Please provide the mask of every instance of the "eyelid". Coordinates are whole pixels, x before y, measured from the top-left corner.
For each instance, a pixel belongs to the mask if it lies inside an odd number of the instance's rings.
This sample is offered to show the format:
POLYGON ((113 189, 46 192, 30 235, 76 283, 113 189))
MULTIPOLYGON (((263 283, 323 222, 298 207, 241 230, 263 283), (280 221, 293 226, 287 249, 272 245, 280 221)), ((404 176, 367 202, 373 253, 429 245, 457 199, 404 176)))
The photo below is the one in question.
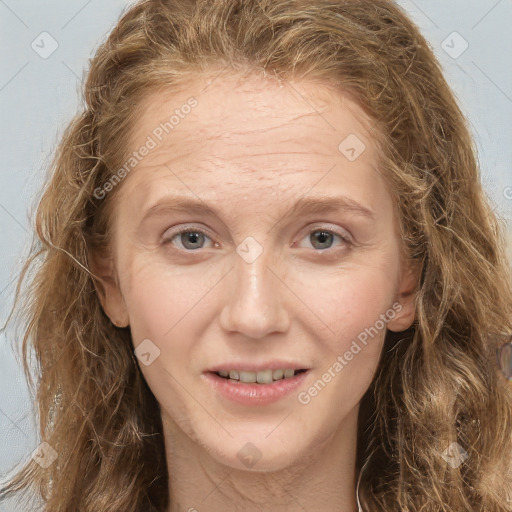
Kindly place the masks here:
MULTIPOLYGON (((166 244, 171 244, 172 240, 178 235, 189 232, 198 232, 211 239, 214 246, 218 243, 213 240, 213 238, 207 230, 198 226, 191 225, 175 229, 171 228, 167 229, 161 237, 161 243, 165 245, 166 244), (164 236, 168 231, 171 231, 170 235, 164 236)), ((192 253, 195 252, 199 252, 199 250, 195 251, 188 251, 178 248, 178 250, 192 253)))
POLYGON ((335 234, 344 240, 345 242, 353 244, 355 243, 350 233, 345 230, 341 231, 339 228, 331 227, 321 223, 319 223, 310 228, 308 228, 306 234, 310 234, 314 232, 323 230, 331 233, 335 234))
MULTIPOLYGON (((305 236, 318 231, 325 231, 333 234, 339 237, 346 245, 354 245, 355 242, 350 234, 346 230, 340 231, 340 229, 328 226, 322 223, 318 223, 307 229, 301 233, 299 240, 302 240, 305 236)), ((218 243, 214 241, 208 230, 199 226, 193 225, 189 225, 176 229, 174 232, 172 228, 167 229, 164 234, 171 230, 171 234, 166 237, 163 234, 161 238, 161 243, 166 244, 171 244, 172 240, 178 235, 189 232, 198 232, 211 239, 214 246, 218 246, 218 243)), ((178 250, 192 253, 201 251, 199 250, 195 251, 177 248, 178 250)), ((322 251, 329 252, 335 251, 335 248, 328 248, 322 251)), ((321 251, 314 251, 320 253, 321 251)))

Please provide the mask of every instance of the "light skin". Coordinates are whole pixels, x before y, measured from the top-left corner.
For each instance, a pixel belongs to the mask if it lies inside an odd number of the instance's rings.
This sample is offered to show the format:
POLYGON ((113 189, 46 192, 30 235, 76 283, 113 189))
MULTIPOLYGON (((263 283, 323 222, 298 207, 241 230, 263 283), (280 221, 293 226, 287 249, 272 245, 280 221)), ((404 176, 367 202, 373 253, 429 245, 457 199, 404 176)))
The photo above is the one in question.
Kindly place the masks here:
POLYGON ((418 277, 404 262, 395 207, 378 168, 378 149, 363 111, 347 97, 314 82, 278 82, 262 77, 222 75, 205 88, 206 80, 200 78, 181 93, 147 95, 129 147, 139 148, 155 128, 193 95, 199 102, 120 184, 111 260, 94 263, 105 279, 100 301, 114 323, 130 327, 135 348, 147 338, 161 351, 149 366, 140 364, 144 377, 161 405, 172 501, 167 512, 244 510, 351 512, 356 511, 355 470, 357 422, 360 400, 372 381, 381 353, 386 328, 380 330, 307 405, 299 402, 298 393, 309 389, 350 347, 359 334, 391 310, 395 313, 386 326, 388 330, 403 331, 414 321, 414 291, 418 277), (279 359, 298 361, 309 371, 299 389, 266 406, 240 405, 218 394, 202 377, 204 370, 227 361, 268 361, 279 359), (320 196, 350 199, 371 212, 371 216, 343 207, 331 212, 310 213, 291 210, 298 200, 320 196), (214 207, 216 215, 193 211, 162 210, 146 217, 146 211, 169 195, 183 197, 214 207), (352 162, 337 147, 353 133, 367 148, 352 162), (235 250, 249 236, 262 247, 262 254, 249 264, 235 250), (237 456, 249 441, 262 456, 251 468, 237 456), (194 239, 178 233, 184 228, 204 230, 194 239))

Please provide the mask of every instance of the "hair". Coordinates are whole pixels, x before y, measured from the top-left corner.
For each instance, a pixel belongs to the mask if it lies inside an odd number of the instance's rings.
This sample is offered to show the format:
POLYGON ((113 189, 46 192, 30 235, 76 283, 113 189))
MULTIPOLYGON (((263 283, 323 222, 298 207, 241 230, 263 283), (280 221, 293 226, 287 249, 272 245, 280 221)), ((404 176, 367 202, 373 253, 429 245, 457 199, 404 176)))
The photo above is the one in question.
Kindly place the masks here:
POLYGON ((380 168, 396 204, 404 253, 421 271, 415 298, 416 316, 412 327, 400 333, 387 332, 379 366, 360 407, 356 469, 362 469, 360 489, 368 511, 510 511, 512 434, 512 389, 497 367, 496 350, 512 337, 512 278, 505 250, 504 225, 493 211, 482 188, 477 155, 468 125, 428 43, 402 9, 390 0, 143 0, 128 9, 96 52, 85 80, 83 108, 69 124, 57 149, 35 215, 34 238, 20 274, 8 323, 16 310, 23 327, 23 368, 32 388, 31 363, 33 354, 39 435, 59 453, 54 463, 44 470, 31 458, 4 486, 0 498, 30 491, 52 512, 91 511, 162 512, 171 503, 159 405, 143 377, 135 357, 129 328, 115 327, 103 310, 97 293, 102 281, 90 269, 93 254, 109 254, 115 201, 122 183, 100 200, 93 192, 111 180, 129 153, 128 142, 143 99, 153 92, 184 88, 192 80, 223 70, 230 74, 257 73, 285 80, 311 80, 351 96, 371 119, 379 134, 380 168), (442 455, 454 441, 467 452, 468 460, 454 468, 442 455))

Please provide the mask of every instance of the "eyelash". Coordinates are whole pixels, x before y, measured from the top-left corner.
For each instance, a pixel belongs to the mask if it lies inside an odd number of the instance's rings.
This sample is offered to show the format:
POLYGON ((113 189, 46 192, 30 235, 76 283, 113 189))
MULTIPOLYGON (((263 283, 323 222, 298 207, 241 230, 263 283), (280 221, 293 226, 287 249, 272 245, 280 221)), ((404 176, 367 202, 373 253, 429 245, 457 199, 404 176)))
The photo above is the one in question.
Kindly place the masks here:
MULTIPOLYGON (((181 229, 167 238, 163 241, 164 245, 169 245, 175 237, 181 235, 185 233, 200 233, 209 238, 210 238, 206 231, 198 227, 191 226, 181 229)), ((309 231, 306 235, 310 235, 316 232, 325 232, 339 237, 343 243, 351 247, 353 243, 347 236, 335 231, 320 226, 316 226, 309 231)), ((325 249, 316 250, 314 251, 323 254, 328 251, 331 252, 335 250, 335 248, 329 248, 325 249)), ((198 252, 200 250, 190 250, 178 248, 179 251, 190 253, 198 252)))

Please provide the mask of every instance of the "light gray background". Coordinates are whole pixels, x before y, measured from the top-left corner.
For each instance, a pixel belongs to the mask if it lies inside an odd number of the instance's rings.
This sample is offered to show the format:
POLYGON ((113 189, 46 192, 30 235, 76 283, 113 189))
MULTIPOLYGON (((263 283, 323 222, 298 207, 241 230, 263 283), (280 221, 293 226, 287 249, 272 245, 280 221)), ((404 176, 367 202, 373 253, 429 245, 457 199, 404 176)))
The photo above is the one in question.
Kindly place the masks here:
MULTIPOLYGON (((79 99, 78 92, 88 60, 124 10, 132 3, 125 0, 55 0, 43 2, 32 0, 0 0, 0 42, 2 46, 0 76, 1 139, 0 144, 0 229, 2 236, 2 249, 0 255, 0 322, 4 323, 12 300, 16 277, 28 246, 30 226, 28 216, 42 180, 43 172, 65 126, 76 111, 79 99), (50 56, 45 55, 52 47, 52 38, 59 45, 50 56)), ((484 185, 498 213, 507 223, 512 233, 512 32, 509 27, 512 16, 512 0, 399 0, 399 4, 405 8, 430 42, 441 62, 446 76, 471 124, 478 147, 484 185), (458 57, 465 44, 469 44, 467 50, 458 57)), ((0 475, 5 475, 17 463, 28 458, 38 443, 30 398, 19 363, 12 354, 10 338, 0 334, 0 475)), ((13 511, 12 504, 0 504, 0 511, 13 511)))

